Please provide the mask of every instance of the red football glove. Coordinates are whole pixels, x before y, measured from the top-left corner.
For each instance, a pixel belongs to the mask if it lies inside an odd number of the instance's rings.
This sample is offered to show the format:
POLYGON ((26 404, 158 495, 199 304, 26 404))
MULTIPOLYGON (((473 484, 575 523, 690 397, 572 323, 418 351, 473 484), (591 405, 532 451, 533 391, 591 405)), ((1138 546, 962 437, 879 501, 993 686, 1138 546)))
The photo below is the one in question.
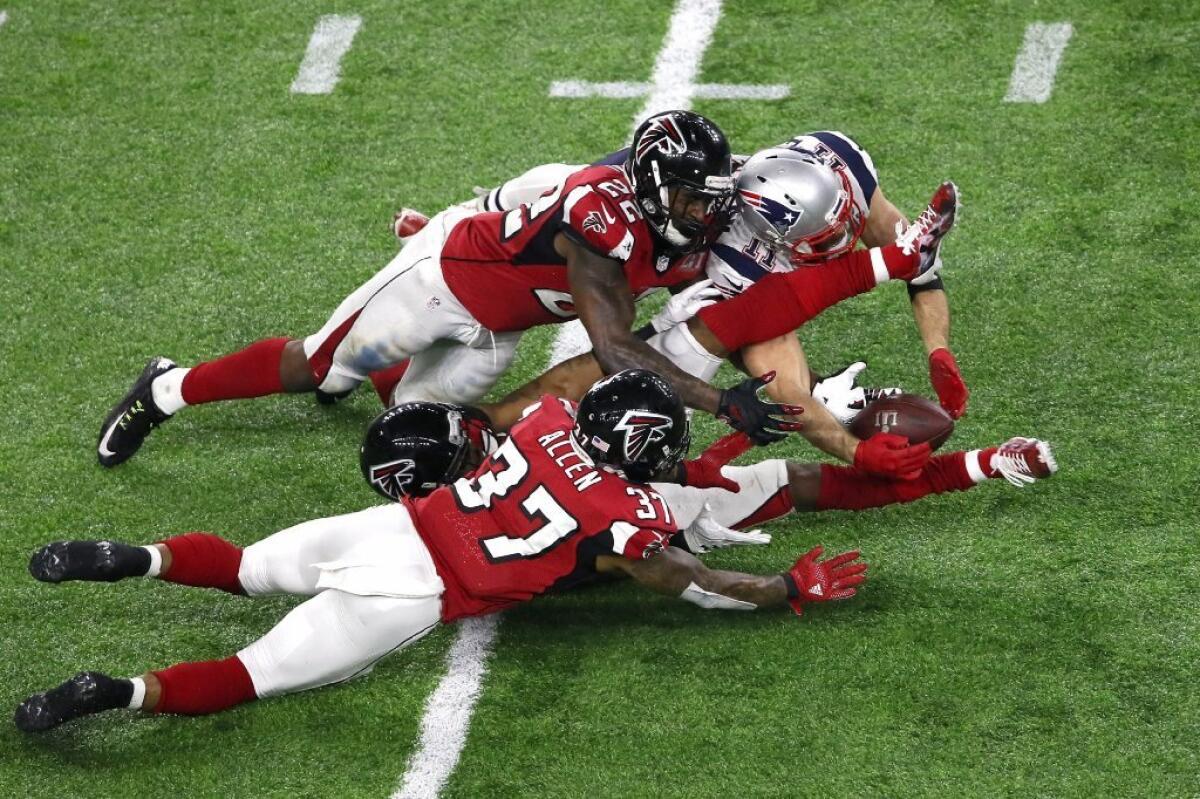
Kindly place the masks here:
POLYGON ((929 358, 930 380, 942 407, 954 420, 964 416, 969 392, 962 378, 956 361, 952 353, 947 348, 939 348, 931 352, 929 358))
POLYGON ((700 488, 717 487, 736 493, 740 491, 740 487, 737 483, 722 476, 720 471, 722 467, 751 448, 752 442, 744 432, 734 432, 723 437, 708 447, 697 459, 682 461, 683 473, 682 485, 700 488))
POLYGON ((821 602, 847 599, 855 595, 857 586, 866 579, 867 563, 855 562, 861 554, 858 550, 842 553, 823 562, 817 561, 824 549, 819 544, 799 559, 788 573, 783 575, 787 588, 789 603, 797 615, 801 615, 803 602, 821 602))
POLYGON ((854 467, 861 471, 874 476, 895 479, 911 480, 917 478, 929 460, 932 450, 927 442, 910 446, 907 438, 891 433, 878 433, 859 443, 855 451, 854 467))

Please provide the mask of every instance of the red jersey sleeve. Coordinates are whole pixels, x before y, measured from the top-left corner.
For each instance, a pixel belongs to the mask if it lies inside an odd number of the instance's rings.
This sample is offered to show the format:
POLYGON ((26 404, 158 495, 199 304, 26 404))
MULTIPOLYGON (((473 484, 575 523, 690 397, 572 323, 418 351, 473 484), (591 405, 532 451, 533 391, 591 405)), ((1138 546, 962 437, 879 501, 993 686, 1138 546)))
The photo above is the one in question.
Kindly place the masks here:
POLYGON ((621 211, 607 198, 603 196, 591 185, 584 184, 576 187, 569 193, 564 203, 564 221, 562 232, 576 242, 603 257, 625 262, 632 258, 635 242, 635 234, 625 222, 621 211))
POLYGON ((612 536, 614 553, 631 560, 639 560, 651 557, 662 552, 669 544, 670 533, 657 529, 640 527, 629 522, 617 521, 609 529, 612 536))

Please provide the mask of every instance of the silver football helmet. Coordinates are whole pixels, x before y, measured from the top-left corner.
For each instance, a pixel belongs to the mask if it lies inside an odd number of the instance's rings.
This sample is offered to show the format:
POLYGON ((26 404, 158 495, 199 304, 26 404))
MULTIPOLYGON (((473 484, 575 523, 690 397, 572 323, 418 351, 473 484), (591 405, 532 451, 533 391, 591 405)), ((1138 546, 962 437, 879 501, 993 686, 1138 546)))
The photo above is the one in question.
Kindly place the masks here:
POLYGON ((757 152, 747 160, 738 177, 736 194, 741 212, 753 235, 777 251, 786 253, 794 265, 811 265, 843 254, 853 249, 865 226, 865 212, 854 199, 849 176, 844 165, 783 147, 776 147, 757 152))

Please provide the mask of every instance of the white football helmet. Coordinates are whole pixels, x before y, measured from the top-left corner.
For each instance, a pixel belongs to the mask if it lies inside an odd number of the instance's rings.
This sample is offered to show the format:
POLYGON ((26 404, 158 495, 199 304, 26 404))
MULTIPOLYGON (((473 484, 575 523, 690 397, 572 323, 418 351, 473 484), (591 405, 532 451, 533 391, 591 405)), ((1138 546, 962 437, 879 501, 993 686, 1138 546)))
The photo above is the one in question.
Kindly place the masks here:
POLYGON ((748 159, 738 176, 736 194, 741 213, 754 236, 777 251, 787 253, 791 263, 797 266, 815 264, 843 254, 853 249, 862 233, 867 212, 855 202, 846 168, 840 163, 790 149, 778 147, 759 151, 748 159))

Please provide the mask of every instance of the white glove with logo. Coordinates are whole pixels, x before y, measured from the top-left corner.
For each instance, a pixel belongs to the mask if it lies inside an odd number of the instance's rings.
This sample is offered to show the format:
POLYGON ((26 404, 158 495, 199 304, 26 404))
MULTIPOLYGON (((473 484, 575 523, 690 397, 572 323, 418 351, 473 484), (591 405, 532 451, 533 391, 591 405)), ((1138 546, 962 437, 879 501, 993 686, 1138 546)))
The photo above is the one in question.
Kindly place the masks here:
POLYGON ((819 401, 844 425, 850 424, 868 403, 881 397, 895 395, 901 393, 900 387, 878 388, 866 388, 855 385, 858 375, 867 368, 865 362, 855 362, 844 369, 816 383, 812 389, 812 396, 819 401))
POLYGON ((741 532, 727 528, 712 518, 711 504, 706 502, 699 516, 683 532, 688 547, 694 554, 701 554, 717 549, 735 546, 764 545, 771 543, 772 536, 757 529, 747 532, 741 532))
POLYGON ((723 296, 721 290, 714 285, 712 280, 706 279, 690 286, 671 297, 663 308, 651 318, 650 323, 656 332, 663 332, 691 318, 702 308, 719 301, 723 296))

